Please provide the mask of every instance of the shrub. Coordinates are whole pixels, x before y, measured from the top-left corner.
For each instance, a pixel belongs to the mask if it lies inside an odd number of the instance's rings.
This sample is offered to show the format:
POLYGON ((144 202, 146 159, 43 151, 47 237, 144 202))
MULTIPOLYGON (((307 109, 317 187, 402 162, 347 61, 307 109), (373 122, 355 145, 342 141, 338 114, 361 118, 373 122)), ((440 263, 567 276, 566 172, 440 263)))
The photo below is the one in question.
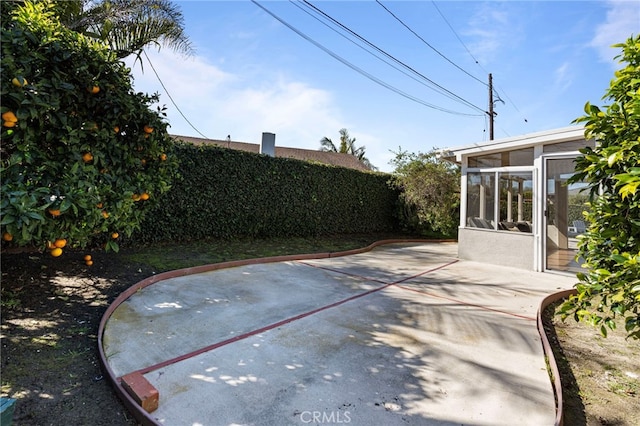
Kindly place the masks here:
POLYGON ((427 236, 437 235, 450 236, 456 235, 459 218, 459 210, 460 176, 458 167, 439 159, 436 149, 428 153, 408 153, 400 149, 393 161, 395 168, 390 184, 400 191, 398 210, 398 216, 405 230, 427 236))

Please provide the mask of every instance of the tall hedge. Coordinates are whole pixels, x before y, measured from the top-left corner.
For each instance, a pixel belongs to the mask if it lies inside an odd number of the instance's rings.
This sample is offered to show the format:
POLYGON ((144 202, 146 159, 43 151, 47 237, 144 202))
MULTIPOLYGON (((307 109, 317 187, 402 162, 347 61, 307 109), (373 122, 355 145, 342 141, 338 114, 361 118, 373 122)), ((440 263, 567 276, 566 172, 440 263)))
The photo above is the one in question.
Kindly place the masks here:
POLYGON ((157 208, 153 210, 142 225, 136 241, 145 242, 182 241, 210 238, 309 236, 343 233, 385 232, 393 230, 395 225, 394 210, 399 194, 388 186, 389 176, 381 173, 371 173, 283 158, 276 158, 218 147, 180 144, 174 149, 180 164, 181 177, 162 198, 157 208))

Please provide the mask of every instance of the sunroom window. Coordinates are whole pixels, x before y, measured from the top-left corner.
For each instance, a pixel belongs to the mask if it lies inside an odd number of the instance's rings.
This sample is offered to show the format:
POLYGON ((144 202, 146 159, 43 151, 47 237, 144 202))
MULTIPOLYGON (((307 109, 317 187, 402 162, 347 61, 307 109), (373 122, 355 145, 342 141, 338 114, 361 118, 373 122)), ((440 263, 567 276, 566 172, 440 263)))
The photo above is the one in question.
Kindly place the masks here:
POLYGON ((491 229, 495 229, 495 216, 494 212, 495 200, 495 173, 485 173, 475 172, 467 174, 467 226, 478 228, 491 229))
POLYGON ((534 158, 534 151, 532 147, 527 148, 503 152, 489 154, 485 154, 477 156, 472 156, 468 158, 468 168, 489 168, 502 167, 525 166, 532 166, 534 158))
POLYGON ((533 185, 532 172, 526 171, 510 172, 506 171, 467 172, 466 227, 503 231, 531 233, 533 228, 533 185))
POLYGON ((533 204, 533 189, 532 172, 526 172, 512 173, 508 172, 498 172, 499 180, 499 189, 500 193, 499 208, 500 215, 498 225, 498 230, 522 232, 532 232, 533 204))

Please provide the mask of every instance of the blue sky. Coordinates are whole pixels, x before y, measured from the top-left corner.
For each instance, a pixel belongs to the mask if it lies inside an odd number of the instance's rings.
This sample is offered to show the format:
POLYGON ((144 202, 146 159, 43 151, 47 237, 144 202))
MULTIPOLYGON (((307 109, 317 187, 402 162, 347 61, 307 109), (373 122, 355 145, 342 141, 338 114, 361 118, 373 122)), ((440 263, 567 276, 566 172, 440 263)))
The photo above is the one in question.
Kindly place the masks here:
POLYGON ((349 41, 341 31, 300 2, 280 1, 257 1, 261 5, 329 51, 332 56, 284 25, 251 1, 177 1, 185 17, 185 29, 195 48, 195 56, 184 57, 167 49, 148 48, 148 56, 168 92, 193 127, 177 111, 146 60, 143 68, 129 60, 136 90, 161 94, 161 104, 166 104, 172 134, 223 139, 230 135, 233 141, 259 143, 262 132, 276 133, 276 145, 317 150, 324 135, 338 142, 340 128, 347 128, 358 146, 365 145, 368 159, 382 171, 391 171, 392 151, 426 152, 435 147, 449 148, 488 140, 488 73, 492 73, 497 96, 505 102, 496 101, 495 139, 567 126, 582 113, 586 101, 602 105, 601 99, 618 65, 613 58, 620 52, 609 45, 622 42, 640 29, 640 3, 632 1, 443 1, 380 1, 383 5, 423 40, 419 39, 376 1, 312 1, 311 4, 418 73, 410 71, 357 39, 357 45, 349 41), (419 101, 412 100, 374 82, 333 57, 337 55, 378 81, 419 101), (396 69, 362 49, 363 45, 394 65, 396 69))

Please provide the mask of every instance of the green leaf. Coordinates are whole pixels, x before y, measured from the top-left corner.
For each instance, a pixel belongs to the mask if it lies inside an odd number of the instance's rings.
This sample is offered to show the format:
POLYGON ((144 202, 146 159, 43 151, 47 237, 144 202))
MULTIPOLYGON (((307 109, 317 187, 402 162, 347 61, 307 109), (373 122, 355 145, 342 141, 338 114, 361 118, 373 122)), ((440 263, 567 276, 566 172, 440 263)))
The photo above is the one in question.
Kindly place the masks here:
POLYGON ((619 292, 615 294, 611 297, 611 301, 614 302, 621 302, 624 300, 625 296, 625 295, 624 291, 619 291, 619 292))
POLYGON ((609 270, 603 269, 602 268, 594 271, 596 274, 602 277, 607 277, 611 275, 611 273, 609 270))
POLYGON ((621 157, 622 153, 619 151, 615 153, 610 155, 607 160, 608 166, 610 167, 614 165, 621 157))
POLYGON ((607 329, 604 324, 602 326, 601 324, 600 331, 603 337, 607 337, 607 329))
POLYGON ((620 188, 618 192, 621 196, 623 200, 628 196, 633 196, 636 192, 638 188, 640 185, 640 179, 636 180, 638 181, 628 183, 620 188))
POLYGON ((67 198, 66 198, 61 202, 60 206, 60 210, 63 212, 67 211, 72 205, 72 202, 67 198))
POLYGON ((606 318, 604 322, 607 327, 612 330, 615 330, 616 328, 616 323, 614 319, 612 318, 606 318))
POLYGON ((110 240, 106 243, 105 247, 106 251, 110 251, 119 252, 119 246, 116 241, 110 240))
POLYGON ((1 220, 0 223, 0 225, 7 225, 15 222, 16 219, 15 216, 9 215, 4 215, 1 220))
POLYGON ((36 212, 31 211, 26 213, 30 218, 37 220, 44 221, 45 219, 42 215, 36 212))
POLYGON ((617 262, 615 263, 622 264, 628 260, 628 259, 629 258, 619 254, 614 254, 610 257, 617 262))
POLYGON ((624 174, 618 174, 613 177, 618 181, 619 184, 624 184, 630 181, 634 181, 638 179, 637 177, 631 174, 627 173, 622 173, 624 174))

